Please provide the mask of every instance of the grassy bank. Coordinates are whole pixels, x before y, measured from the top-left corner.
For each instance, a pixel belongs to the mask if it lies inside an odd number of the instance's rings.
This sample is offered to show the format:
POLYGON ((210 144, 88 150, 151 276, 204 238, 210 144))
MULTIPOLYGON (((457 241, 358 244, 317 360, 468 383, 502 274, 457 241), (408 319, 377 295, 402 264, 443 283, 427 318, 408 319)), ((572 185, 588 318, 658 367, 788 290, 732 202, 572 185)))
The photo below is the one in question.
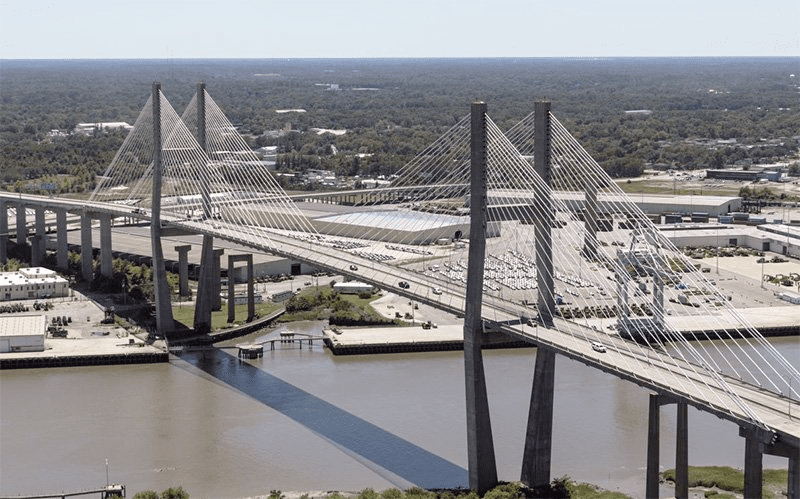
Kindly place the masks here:
MULTIPOLYGON (((235 305, 235 317, 236 319, 234 323, 228 323, 228 312, 227 305, 223 303, 221 310, 212 312, 212 331, 218 331, 230 328, 235 324, 242 324, 246 321, 247 315, 247 304, 235 305)), ((193 303, 191 304, 173 306, 173 318, 189 328, 193 327, 195 307, 193 303)), ((281 308, 281 304, 269 302, 258 304, 255 305, 255 318, 264 317, 281 308)))
MULTIPOLYGON (((707 489, 705 496, 719 499, 740 497, 744 490, 744 475, 742 471, 727 467, 708 466, 704 467, 695 467, 689 466, 689 486, 693 488, 700 488, 707 489)), ((763 499, 786 497, 788 470, 763 470, 763 499)), ((674 483, 675 477, 675 469, 669 469, 662 473, 662 477, 665 481, 674 483)))
POLYGON ((331 324, 348 325, 363 325, 394 324, 395 322, 384 317, 371 306, 371 302, 380 297, 379 293, 347 294, 338 293, 328 286, 306 288, 298 293, 285 303, 286 313, 281 316, 279 322, 289 322, 305 320, 330 320, 331 324))

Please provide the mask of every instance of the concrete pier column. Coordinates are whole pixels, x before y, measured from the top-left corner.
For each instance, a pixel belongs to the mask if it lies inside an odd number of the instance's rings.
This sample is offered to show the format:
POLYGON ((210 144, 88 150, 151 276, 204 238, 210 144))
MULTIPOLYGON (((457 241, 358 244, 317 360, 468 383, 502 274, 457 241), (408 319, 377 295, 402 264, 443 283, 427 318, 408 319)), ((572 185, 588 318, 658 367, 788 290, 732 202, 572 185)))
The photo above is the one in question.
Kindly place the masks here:
POLYGON ((188 253, 192 247, 191 245, 180 245, 173 248, 178 253, 179 269, 179 294, 181 297, 185 297, 189 296, 188 275, 188 253))
POLYGON ((483 277, 484 273, 487 189, 486 178, 488 140, 486 128, 486 103, 476 102, 471 105, 471 177, 470 210, 470 237, 464 321, 464 357, 465 369, 469 487, 481 496, 497 484, 497 472, 481 348, 483 331, 481 314, 483 277))
POLYGON ((686 402, 680 401, 677 404, 676 441, 675 474, 676 474, 675 487, 675 499, 688 499, 688 410, 688 406, 686 402))
POLYGON ((111 228, 111 216, 107 214, 104 214, 99 217, 100 221, 100 251, 101 273, 104 277, 113 278, 113 254, 111 228))
POLYGON ((67 212, 62 209, 56 210, 56 224, 57 236, 56 247, 57 267, 62 270, 68 270, 68 247, 67 224, 66 220, 67 212))
POLYGON ((43 258, 41 254, 44 243, 41 236, 34 234, 31 239, 31 266, 36 267, 40 267, 43 263, 43 258))
POLYGON ((247 283, 248 305, 248 314, 247 321, 249 322, 255 319, 255 300, 254 296, 255 292, 254 279, 254 270, 252 254, 249 254, 246 261, 247 269, 247 283))
POLYGON ((745 442, 744 482, 744 487, 743 496, 746 498, 758 498, 762 497, 763 463, 763 443, 754 438, 746 437, 745 442))
POLYGON ((27 230, 26 223, 27 225, 26 214, 26 208, 24 204, 20 202, 16 204, 16 245, 23 245, 27 244, 27 230))
POLYGON ((763 454, 788 458, 787 499, 800 499, 800 446, 778 439, 772 431, 762 428, 751 428, 739 427, 739 435, 745 438, 744 497, 761 497, 761 481, 763 477, 762 464, 763 466, 763 454))
POLYGON ((213 304, 213 299, 212 295, 215 288, 214 281, 214 262, 213 237, 208 235, 204 235, 201 252, 201 257, 194 320, 194 328, 196 333, 205 334, 211 332, 211 320, 213 304))
POLYGON ((213 288, 214 292, 212 298, 212 310, 215 311, 221 310, 221 264, 220 259, 222 254, 224 254, 224 249, 220 248, 221 249, 214 249, 213 254, 213 268, 212 272, 213 280, 213 288))
POLYGON ((9 238, 8 233, 8 203, 5 201, 0 201, 0 264, 5 264, 7 261, 8 242, 9 238))
POLYGON ((787 453, 788 461, 788 472, 787 495, 787 499, 800 499, 800 448, 794 447, 787 453))
POLYGON ((648 435, 647 446, 646 496, 645 494, 646 499, 657 499, 659 496, 660 436, 660 396, 657 394, 650 394, 649 403, 648 435))
POLYGON ((254 286, 253 283, 253 263, 252 254, 244 255, 230 255, 228 258, 228 322, 231 323, 235 321, 235 262, 243 261, 247 263, 246 271, 247 292, 248 300, 248 316, 247 320, 250 321, 254 318, 255 314, 254 286))
POLYGON ((535 105, 534 114, 534 170, 544 181, 534 187, 534 202, 537 215, 534 220, 535 250, 537 274, 538 306, 539 320, 542 325, 549 327, 553 324, 553 315, 555 307, 553 262, 552 257, 552 235, 551 231, 554 221, 554 215, 550 188, 551 175, 550 152, 550 101, 537 101, 535 105))
POLYGON ((91 281, 93 277, 93 270, 92 266, 93 262, 92 225, 92 219, 89 213, 84 212, 81 216, 81 271, 82 278, 86 281, 91 281))
POLYGON ((536 353, 536 358, 533 383, 523 457, 521 477, 522 482, 532 487, 542 486, 550 484, 554 394, 555 351, 539 346, 536 353))
POLYGON ((32 264, 35 266, 40 266, 43 264, 46 253, 46 234, 45 211, 44 207, 35 207, 35 236, 38 240, 35 248, 32 247, 32 264), (37 261, 34 265, 33 261, 37 261))

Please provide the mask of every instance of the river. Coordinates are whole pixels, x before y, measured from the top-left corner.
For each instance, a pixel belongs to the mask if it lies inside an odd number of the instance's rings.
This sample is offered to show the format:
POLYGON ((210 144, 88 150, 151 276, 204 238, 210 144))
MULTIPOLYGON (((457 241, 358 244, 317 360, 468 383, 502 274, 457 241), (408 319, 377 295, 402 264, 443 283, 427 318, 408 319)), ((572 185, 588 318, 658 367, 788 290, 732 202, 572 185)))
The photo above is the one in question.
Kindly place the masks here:
MULTIPOLYGON (((261 359, 239 361, 233 348, 187 352, 165 364, 2 371, 0 379, 0 495, 53 493, 93 488, 106 484, 106 458, 110 482, 126 484, 129 497, 139 491, 181 486, 195 498, 239 498, 268 493, 272 490, 347 490, 405 488, 414 484, 429 488, 467 486, 467 464, 463 353, 441 352, 335 357, 318 343, 313 346, 280 345, 261 359)), ((573 361, 557 357, 552 477, 565 476, 640 497, 643 493, 647 426, 648 391, 573 361)), ((536 349, 485 351, 484 356, 499 479, 516 480, 519 476, 536 349)), ((689 408, 689 464, 743 466, 744 442, 734 425, 689 408)), ((662 408, 661 463, 665 469, 674 465, 675 405, 662 408)), ((780 351, 796 366, 800 357, 798 338, 775 339, 780 351)), ((786 459, 765 456, 765 467, 786 467, 786 459)), ((291 326, 294 331, 319 331, 318 322, 291 326)))

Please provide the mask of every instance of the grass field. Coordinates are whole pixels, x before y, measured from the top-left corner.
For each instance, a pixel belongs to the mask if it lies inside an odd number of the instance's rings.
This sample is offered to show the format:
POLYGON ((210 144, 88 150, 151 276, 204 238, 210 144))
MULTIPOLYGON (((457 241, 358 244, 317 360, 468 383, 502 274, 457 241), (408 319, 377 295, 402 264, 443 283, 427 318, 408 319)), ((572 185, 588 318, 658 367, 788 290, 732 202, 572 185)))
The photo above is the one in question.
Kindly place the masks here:
MULTIPOLYGON (((194 319, 195 305, 187 305, 173 306, 173 318, 189 328, 193 327, 194 319)), ((228 311, 227 306, 223 303, 221 310, 212 312, 212 331, 217 331, 233 327, 234 323, 227 323, 228 311)), ((264 302, 266 303, 256 304, 255 309, 256 318, 263 317, 272 313, 281 308, 282 305, 270 302, 264 302)), ((240 324, 244 323, 247 317, 247 304, 235 306, 236 319, 235 324, 240 324)))

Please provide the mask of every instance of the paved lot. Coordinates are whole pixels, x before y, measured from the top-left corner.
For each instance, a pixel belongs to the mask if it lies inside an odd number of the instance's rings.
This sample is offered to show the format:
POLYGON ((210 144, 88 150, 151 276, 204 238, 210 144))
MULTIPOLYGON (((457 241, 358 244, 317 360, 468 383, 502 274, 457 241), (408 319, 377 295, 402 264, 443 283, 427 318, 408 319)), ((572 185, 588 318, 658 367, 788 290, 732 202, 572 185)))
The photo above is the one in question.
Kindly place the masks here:
POLYGON ((104 355, 123 354, 131 351, 131 348, 137 348, 136 352, 145 352, 139 348, 150 349, 154 347, 144 347, 144 341, 133 334, 135 330, 128 332, 115 324, 107 325, 100 323, 104 317, 105 305, 91 300, 79 293, 74 292, 72 297, 45 300, 53 305, 53 308, 45 312, 39 312, 32 310, 33 301, 23 301, 31 310, 17 315, 36 315, 45 314, 48 325, 53 317, 59 316, 71 319, 66 328, 67 338, 53 338, 48 334, 45 339, 45 352, 5 353, 1 354, 6 358, 21 357, 45 357, 57 355, 65 356, 88 355, 104 355))

